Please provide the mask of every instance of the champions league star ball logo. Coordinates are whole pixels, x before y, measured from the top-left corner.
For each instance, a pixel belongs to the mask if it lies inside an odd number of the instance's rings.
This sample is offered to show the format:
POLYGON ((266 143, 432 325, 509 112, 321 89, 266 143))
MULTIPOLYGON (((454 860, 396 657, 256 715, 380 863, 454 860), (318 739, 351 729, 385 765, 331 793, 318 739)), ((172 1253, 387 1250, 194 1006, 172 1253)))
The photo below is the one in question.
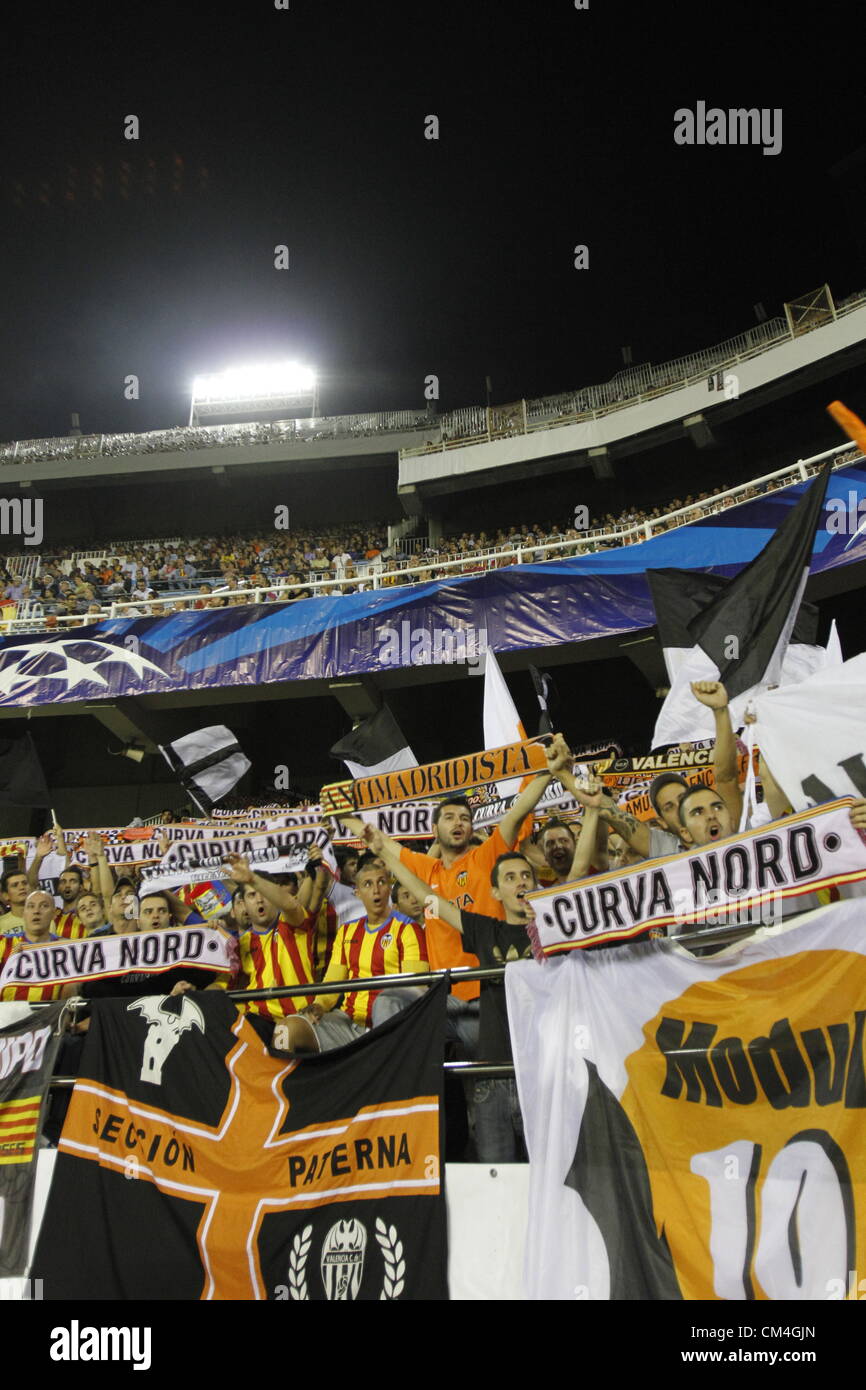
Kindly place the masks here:
POLYGON ((134 651, 93 639, 66 639, 4 648, 0 653, 0 702, 16 703, 15 697, 25 692, 29 698, 39 693, 40 687, 56 682, 62 684, 65 695, 81 686, 92 685, 108 691, 109 683, 100 668, 106 665, 122 666, 138 680, 151 673, 161 678, 167 675, 161 668, 134 651))

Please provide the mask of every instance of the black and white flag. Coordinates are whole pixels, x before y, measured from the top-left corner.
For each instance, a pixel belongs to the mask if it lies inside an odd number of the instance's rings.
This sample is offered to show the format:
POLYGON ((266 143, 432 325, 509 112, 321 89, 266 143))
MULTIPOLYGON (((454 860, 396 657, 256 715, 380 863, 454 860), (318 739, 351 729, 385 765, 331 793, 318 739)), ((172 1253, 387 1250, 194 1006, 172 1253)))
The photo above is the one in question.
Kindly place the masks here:
POLYGON ((447 1238, 442 1156, 442 1061, 447 986, 440 980, 422 998, 348 1046, 298 1061, 274 1047, 266 1048, 249 1022, 221 992, 204 990, 173 997, 96 1000, 63 1133, 33 1266, 48 1300, 363 1301, 426 1301, 447 1299, 447 1238))
POLYGON ((354 779, 417 767, 417 760, 388 707, 384 705, 375 713, 364 720, 330 749, 330 756, 343 761, 354 779))
POLYGON ((733 580, 720 582, 717 576, 687 574, 678 579, 676 571, 648 571, 671 687, 656 724, 652 747, 713 736, 712 715, 694 700, 689 687, 693 680, 720 680, 727 688, 734 727, 740 726, 747 701, 758 689, 801 681, 834 658, 815 644, 808 609, 802 614, 799 630, 795 633, 830 470, 828 464, 805 492, 764 548, 733 580))
POLYGON ((231 731, 226 726, 209 726, 159 748, 163 755, 187 793, 204 815, 209 814, 216 803, 227 795, 237 784, 251 766, 231 731))

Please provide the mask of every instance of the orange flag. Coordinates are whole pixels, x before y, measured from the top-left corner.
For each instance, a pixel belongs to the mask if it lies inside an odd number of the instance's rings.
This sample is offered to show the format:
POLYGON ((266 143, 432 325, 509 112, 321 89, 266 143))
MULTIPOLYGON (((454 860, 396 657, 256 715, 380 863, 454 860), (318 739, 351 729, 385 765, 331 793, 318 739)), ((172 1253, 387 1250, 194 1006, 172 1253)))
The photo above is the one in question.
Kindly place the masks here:
POLYGON ((840 401, 835 401, 827 407, 827 411, 840 427, 859 447, 866 455, 866 425, 855 413, 851 411, 840 401))

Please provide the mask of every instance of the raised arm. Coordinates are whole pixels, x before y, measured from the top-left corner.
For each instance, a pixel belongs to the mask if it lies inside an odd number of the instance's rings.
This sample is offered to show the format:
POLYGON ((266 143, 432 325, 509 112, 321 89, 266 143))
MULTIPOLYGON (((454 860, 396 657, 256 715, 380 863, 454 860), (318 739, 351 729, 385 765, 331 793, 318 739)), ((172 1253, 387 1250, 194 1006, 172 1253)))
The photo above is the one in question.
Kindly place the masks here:
POLYGON ((37 839, 35 856, 27 871, 29 886, 32 891, 38 888, 41 866, 45 858, 52 853, 54 846, 53 838, 50 832, 45 832, 37 839))
POLYGON ((423 898, 425 919, 431 918, 443 920, 463 935, 461 912, 451 901, 429 893, 423 898))
MULTIPOLYGON (((370 826, 359 817, 340 814, 339 818, 333 815, 332 819, 336 819, 359 839, 366 840, 366 830, 375 828, 370 826)), ((399 857, 401 847, 398 842, 388 836, 383 832, 377 830, 376 834, 381 837, 382 848, 375 851, 385 856, 385 850, 397 857, 399 857)))
POLYGON ((322 850, 319 846, 312 846, 303 879, 299 886, 297 901, 309 916, 316 914, 321 906, 331 874, 328 865, 324 862, 322 850))
POLYGON ((302 926, 308 914, 299 903, 297 896, 286 887, 269 881, 252 871, 245 856, 230 853, 226 860, 232 880, 244 886, 250 885, 279 910, 289 924, 296 927, 302 926))
POLYGON ((586 794, 599 799, 598 804, 585 806, 580 832, 575 843, 575 850, 570 871, 570 879, 577 880, 585 878, 589 873, 595 858, 597 833, 600 822, 600 785, 593 780, 587 784, 586 794))
POLYGON ((557 734, 545 751, 548 767, 544 772, 539 772, 520 794, 515 803, 500 823, 499 828, 503 840, 511 849, 514 845, 520 828, 527 815, 534 809, 553 777, 558 777, 572 766, 573 757, 561 734, 557 734))
MULTIPOLYGON (((789 798, 774 778, 761 752, 759 758, 758 775, 762 784, 764 795, 764 800, 769 809, 773 820, 778 820, 792 813, 793 809, 789 798)), ((754 724, 758 721, 750 706, 745 715, 745 724, 754 724)))
POLYGON ((106 858, 103 836, 94 831, 87 835, 85 842, 88 864, 91 874, 91 890, 101 898, 106 914, 114 888, 114 876, 106 858))
MULTIPOLYGON (((361 834, 369 849, 384 860, 389 870, 404 887, 408 888, 419 901, 423 901, 429 895, 430 889, 429 884, 419 878, 401 859, 399 844, 371 825, 361 823, 362 827, 361 834)), ((443 915, 442 919, 452 925, 449 917, 443 915)), ((442 905, 447 902, 443 898, 442 905)))
POLYGON ((64 861, 63 870, 65 871, 69 866, 71 859, 71 852, 66 840, 65 833, 57 822, 55 821, 52 827, 56 845, 57 852, 64 856, 64 861))
POLYGON ((759 774, 763 789, 765 801, 770 811, 773 820, 778 820, 792 813, 792 807, 789 798, 775 780, 761 753, 759 760, 759 774))
POLYGON ((742 810, 742 794, 739 781, 736 741, 730 717, 727 692, 722 682, 708 681, 691 682, 691 690, 697 700, 713 712, 715 723, 714 772, 716 788, 729 810, 734 825, 738 825, 742 810))
POLYGON ((184 903, 174 891, 167 889, 162 890, 170 902, 172 914, 179 925, 184 926, 189 917, 195 914, 195 909, 188 904, 184 903))
POLYGON ((598 808, 600 819, 617 833, 639 854, 644 858, 648 858, 650 850, 650 837, 648 825, 640 821, 632 814, 619 808, 613 798, 606 789, 602 788, 590 797, 577 782, 572 773, 560 772, 559 777, 566 788, 584 808, 598 808))

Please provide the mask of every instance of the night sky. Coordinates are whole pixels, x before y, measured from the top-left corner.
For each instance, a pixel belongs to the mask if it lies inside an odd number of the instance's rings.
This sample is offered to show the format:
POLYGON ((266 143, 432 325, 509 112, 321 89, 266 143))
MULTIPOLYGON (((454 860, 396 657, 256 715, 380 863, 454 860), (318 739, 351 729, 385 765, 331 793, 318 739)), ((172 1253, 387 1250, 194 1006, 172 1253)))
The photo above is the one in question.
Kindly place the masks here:
POLYGON ((483 401, 489 373, 496 403, 608 380, 622 365, 620 348, 631 345, 634 362, 658 361, 709 345, 750 326, 758 300, 772 317, 787 300, 827 282, 840 299, 864 286, 863 197, 866 158, 861 75, 844 68, 859 40, 862 12, 853 6, 623 5, 594 0, 581 12, 568 0, 543 4, 340 4, 293 0, 286 11, 263 1, 232 6, 41 6, 7 53, 5 141, 0 197, 4 295, 0 439, 67 433, 70 411, 79 410, 84 432, 159 428, 186 421, 192 375, 250 359, 296 356, 320 369, 323 411, 423 406, 424 376, 439 375, 442 408, 483 401), (675 145, 674 111, 707 106, 782 108, 782 153, 765 157, 759 147, 675 145), (123 378, 140 377, 140 400, 124 400, 123 378), (589 270, 573 268, 576 244, 589 247, 589 270), (289 270, 272 266, 277 244, 289 246, 289 270), (123 139, 127 115, 140 119, 139 140, 123 139), (439 140, 423 138, 428 115, 439 117, 439 140))

